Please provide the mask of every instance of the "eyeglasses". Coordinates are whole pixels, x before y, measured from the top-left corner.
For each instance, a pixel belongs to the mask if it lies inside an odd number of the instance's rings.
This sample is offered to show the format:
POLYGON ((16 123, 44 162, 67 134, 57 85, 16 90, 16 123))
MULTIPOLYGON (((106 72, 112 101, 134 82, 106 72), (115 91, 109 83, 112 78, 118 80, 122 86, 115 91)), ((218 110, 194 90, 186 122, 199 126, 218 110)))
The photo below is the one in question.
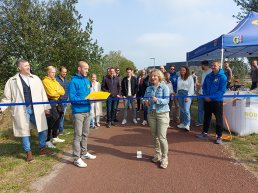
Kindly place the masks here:
POLYGON ((173 68, 169 69, 172 70, 176 70, 173 68))

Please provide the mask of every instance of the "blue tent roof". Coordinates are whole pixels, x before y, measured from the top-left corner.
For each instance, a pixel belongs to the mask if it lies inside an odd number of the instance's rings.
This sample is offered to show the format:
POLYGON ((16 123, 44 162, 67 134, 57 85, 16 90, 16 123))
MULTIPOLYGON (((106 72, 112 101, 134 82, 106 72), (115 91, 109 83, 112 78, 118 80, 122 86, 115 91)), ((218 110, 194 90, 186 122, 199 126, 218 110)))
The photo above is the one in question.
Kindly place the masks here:
POLYGON ((258 57, 258 13, 254 12, 250 12, 232 31, 227 34, 222 35, 219 37, 199 47, 192 51, 187 53, 187 61, 193 61, 210 60, 217 59, 221 58, 221 49, 224 49, 224 58, 249 57, 258 57))

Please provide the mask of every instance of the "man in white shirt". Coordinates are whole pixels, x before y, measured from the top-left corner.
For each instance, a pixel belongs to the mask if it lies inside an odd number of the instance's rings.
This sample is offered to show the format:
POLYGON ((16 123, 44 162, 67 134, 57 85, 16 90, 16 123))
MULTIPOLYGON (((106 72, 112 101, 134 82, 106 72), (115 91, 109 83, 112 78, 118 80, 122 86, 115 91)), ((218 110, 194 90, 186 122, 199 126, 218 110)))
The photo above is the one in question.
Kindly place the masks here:
MULTIPOLYGON (((201 62, 201 67, 203 71, 202 76, 201 83, 198 83, 197 81, 197 89, 199 90, 198 92, 199 96, 203 95, 202 86, 206 76, 213 71, 211 69, 209 66, 209 62, 205 60, 201 62)), ((202 98, 198 98, 198 110, 196 126, 201 126, 203 125, 204 109, 204 99, 202 98)))

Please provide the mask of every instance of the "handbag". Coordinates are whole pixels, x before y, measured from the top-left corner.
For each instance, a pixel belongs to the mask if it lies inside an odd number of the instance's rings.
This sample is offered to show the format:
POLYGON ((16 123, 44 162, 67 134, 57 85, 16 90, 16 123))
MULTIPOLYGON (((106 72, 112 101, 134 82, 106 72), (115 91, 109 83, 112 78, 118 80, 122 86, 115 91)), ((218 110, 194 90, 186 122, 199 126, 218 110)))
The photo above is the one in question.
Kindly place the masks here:
MULTIPOLYGON (((64 114, 64 108, 63 103, 58 103, 56 107, 57 110, 59 114, 64 114)), ((62 100, 57 100, 60 101, 62 100)))

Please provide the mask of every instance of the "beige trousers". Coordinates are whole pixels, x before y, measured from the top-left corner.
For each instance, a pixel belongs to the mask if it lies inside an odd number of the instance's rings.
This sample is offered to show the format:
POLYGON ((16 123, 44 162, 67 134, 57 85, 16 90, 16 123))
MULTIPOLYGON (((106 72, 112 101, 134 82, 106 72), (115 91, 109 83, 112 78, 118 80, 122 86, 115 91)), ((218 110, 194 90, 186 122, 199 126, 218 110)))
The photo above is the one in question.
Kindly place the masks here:
POLYGON ((152 138, 153 136, 153 141, 156 153, 159 156, 163 159, 167 159, 168 157, 168 144, 166 136, 167 134, 167 129, 169 125, 170 120, 169 116, 169 112, 160 113, 156 113, 156 111, 154 110, 148 113, 148 122, 150 126, 151 130, 152 138))

